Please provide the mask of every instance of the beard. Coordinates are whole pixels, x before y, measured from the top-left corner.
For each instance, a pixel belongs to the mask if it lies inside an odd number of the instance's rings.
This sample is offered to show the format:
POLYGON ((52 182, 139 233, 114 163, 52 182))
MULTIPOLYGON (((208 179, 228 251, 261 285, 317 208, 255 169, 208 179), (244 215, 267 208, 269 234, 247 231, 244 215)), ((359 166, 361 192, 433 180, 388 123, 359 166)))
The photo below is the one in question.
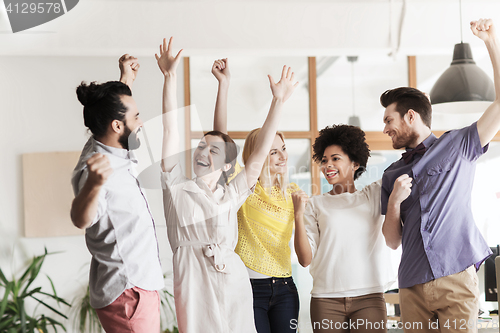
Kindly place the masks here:
POLYGON ((133 132, 125 123, 125 128, 124 133, 120 136, 118 141, 124 149, 129 150, 134 150, 139 148, 141 143, 139 138, 138 137, 138 133, 140 130, 139 128, 137 132, 133 132))
POLYGON ((407 126, 403 121, 401 128, 400 133, 396 135, 396 140, 393 141, 393 149, 407 148, 413 144, 418 138, 418 135, 409 128, 411 127, 407 126))

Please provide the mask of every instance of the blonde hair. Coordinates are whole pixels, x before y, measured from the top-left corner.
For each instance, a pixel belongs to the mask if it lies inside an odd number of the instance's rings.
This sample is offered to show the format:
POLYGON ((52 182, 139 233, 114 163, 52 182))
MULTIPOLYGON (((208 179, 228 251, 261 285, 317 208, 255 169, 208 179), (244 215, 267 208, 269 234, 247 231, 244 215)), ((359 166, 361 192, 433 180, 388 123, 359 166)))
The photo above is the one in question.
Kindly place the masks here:
MULTIPOLYGON (((260 133, 261 128, 258 128, 251 131, 246 137, 242 154, 242 159, 244 164, 246 164, 251 154, 254 152, 257 141, 258 134, 260 133)), ((263 188, 267 188, 270 196, 271 192, 271 188, 276 184, 271 184, 271 179, 269 163, 269 152, 267 158, 260 173, 259 180, 263 188)), ((284 198, 287 198, 286 192, 289 186, 288 171, 288 167, 284 174, 276 174, 277 185, 280 191, 284 198)), ((281 139, 284 143, 284 134, 281 132, 275 132, 281 139)))

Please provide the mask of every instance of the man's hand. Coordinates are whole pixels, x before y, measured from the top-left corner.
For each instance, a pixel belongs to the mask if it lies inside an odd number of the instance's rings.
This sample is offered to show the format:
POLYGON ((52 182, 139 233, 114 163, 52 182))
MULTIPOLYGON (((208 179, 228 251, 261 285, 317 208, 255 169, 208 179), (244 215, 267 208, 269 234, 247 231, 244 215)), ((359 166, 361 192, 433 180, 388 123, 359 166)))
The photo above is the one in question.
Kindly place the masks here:
POLYGON ((212 68, 212 73, 220 83, 227 82, 230 80, 230 74, 228 66, 228 60, 229 59, 225 58, 223 59, 215 60, 213 65, 212 68))
POLYGON ((470 22, 471 29, 474 35, 478 37, 485 42, 492 41, 494 41, 496 37, 496 32, 495 28, 491 19, 478 19, 480 20, 470 22))
POLYGON ((113 172, 113 170, 110 165, 108 157, 100 153, 96 153, 91 157, 87 160, 88 172, 89 170, 87 181, 91 187, 98 187, 102 186, 106 182, 108 178, 113 172))
POLYGON ((108 178, 113 172, 109 162, 108 157, 100 153, 96 153, 87 160, 88 172, 88 177, 85 184, 73 201, 70 213, 73 222, 75 226, 81 229, 89 227, 96 216, 98 210, 99 200, 99 194, 108 178))
POLYGON ((411 195, 412 179, 407 174, 403 174, 397 178, 394 184, 394 187, 389 199, 393 204, 400 204, 409 197, 410 193, 411 195))
POLYGON ((299 216, 303 215, 305 210, 306 204, 308 202, 309 198, 307 194, 302 190, 297 190, 291 194, 293 204, 294 208, 294 212, 295 216, 299 216))
POLYGON ((273 97, 284 102, 291 96, 298 83, 299 82, 293 83, 294 79, 294 74, 291 70, 291 68, 285 65, 283 68, 281 77, 279 82, 275 83, 272 77, 269 74, 268 76, 270 83, 273 97))
POLYGON ((175 57, 173 56, 172 45, 173 37, 171 37, 167 47, 166 38, 163 39, 163 43, 160 47, 160 55, 156 54, 155 55, 158 65, 164 76, 168 76, 175 75, 177 67, 180 61, 180 57, 184 49, 181 49, 175 57))
POLYGON ((119 58, 119 66, 121 75, 120 76, 120 81, 126 84, 130 87, 136 78, 140 65, 137 58, 134 57, 127 54, 125 54, 119 58))

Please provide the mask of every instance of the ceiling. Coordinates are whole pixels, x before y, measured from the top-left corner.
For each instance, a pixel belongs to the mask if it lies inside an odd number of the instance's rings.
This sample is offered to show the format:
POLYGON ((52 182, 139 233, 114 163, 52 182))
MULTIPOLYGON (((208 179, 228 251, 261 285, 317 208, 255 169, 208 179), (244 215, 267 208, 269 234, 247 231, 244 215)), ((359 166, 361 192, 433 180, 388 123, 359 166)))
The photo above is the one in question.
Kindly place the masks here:
MULTIPOLYGON (((353 1, 329 0, 274 0, 270 1, 254 0, 219 1, 171 0, 167 1, 147 0, 82 0, 71 11, 52 21, 25 31, 12 34, 4 7, 0 11, 0 55, 113 56, 127 52, 139 55, 150 55, 155 52, 163 37, 176 36, 175 44, 185 48, 185 55, 205 55, 223 51, 230 54, 259 55, 306 55, 327 56, 376 53, 397 55, 442 54, 450 53, 454 44, 460 41, 459 0, 357 0, 353 1)), ((471 34, 467 24, 470 20, 482 17, 491 17, 500 23, 500 1, 488 0, 463 0, 462 5, 464 42, 470 42, 474 52, 485 52, 481 42, 471 34)))

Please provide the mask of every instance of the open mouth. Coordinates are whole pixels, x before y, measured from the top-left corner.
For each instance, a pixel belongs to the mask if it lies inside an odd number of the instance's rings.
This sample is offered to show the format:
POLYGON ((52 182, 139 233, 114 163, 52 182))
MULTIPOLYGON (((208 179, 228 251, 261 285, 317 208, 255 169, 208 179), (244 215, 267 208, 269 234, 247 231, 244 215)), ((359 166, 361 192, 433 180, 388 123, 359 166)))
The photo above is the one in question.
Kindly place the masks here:
POLYGON ((203 167, 209 167, 210 165, 209 163, 200 159, 197 159, 196 162, 197 165, 203 167))
POLYGON ((277 167, 285 167, 286 166, 286 162, 282 162, 284 163, 276 164, 277 167))
POLYGON ((328 179, 331 179, 337 176, 338 175, 338 171, 330 170, 332 171, 328 171, 325 173, 325 177, 328 179))

